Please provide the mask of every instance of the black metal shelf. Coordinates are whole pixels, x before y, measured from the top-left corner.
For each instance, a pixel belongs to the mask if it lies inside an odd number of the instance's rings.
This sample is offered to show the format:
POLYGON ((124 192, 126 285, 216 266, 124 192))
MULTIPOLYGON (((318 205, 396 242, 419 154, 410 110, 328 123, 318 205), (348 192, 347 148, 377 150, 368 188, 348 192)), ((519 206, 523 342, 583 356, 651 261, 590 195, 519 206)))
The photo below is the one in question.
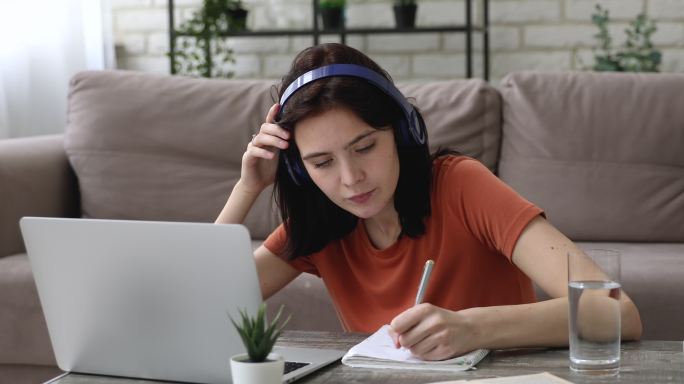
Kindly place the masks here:
MULTIPOLYGON (((483 4, 483 24, 479 26, 472 23, 472 0, 465 0, 465 9, 466 23, 463 25, 404 28, 343 28, 332 30, 319 28, 318 21, 318 0, 312 0, 313 20, 313 27, 308 29, 288 29, 256 30, 227 31, 219 35, 223 37, 247 37, 270 36, 312 36, 314 45, 319 43, 320 36, 327 35, 339 35, 342 43, 346 44, 346 35, 362 34, 366 35, 381 34, 436 33, 464 33, 466 44, 466 78, 473 78, 473 54, 472 43, 473 39, 472 32, 482 33, 483 45, 483 80, 489 80, 489 0, 481 0, 483 4)), ((169 52, 171 73, 175 74, 175 45, 177 37, 186 36, 200 36, 200 33, 186 33, 175 30, 174 21, 174 0, 168 0, 169 20, 169 52)))
MULTIPOLYGON (((342 33, 349 34, 396 34, 419 33, 459 32, 467 32, 468 26, 435 26, 431 27, 399 28, 356 28, 334 29, 318 30, 318 35, 338 35, 342 33)), ((278 36, 301 35, 312 35, 312 29, 291 30, 285 29, 275 29, 273 30, 253 30, 231 31, 224 32, 219 35, 226 37, 238 37, 243 36, 247 37, 262 36, 278 36)), ((188 33, 176 31, 176 36, 200 36, 202 33, 188 33)), ((483 27, 476 26, 471 29, 474 32, 483 32, 483 27)))

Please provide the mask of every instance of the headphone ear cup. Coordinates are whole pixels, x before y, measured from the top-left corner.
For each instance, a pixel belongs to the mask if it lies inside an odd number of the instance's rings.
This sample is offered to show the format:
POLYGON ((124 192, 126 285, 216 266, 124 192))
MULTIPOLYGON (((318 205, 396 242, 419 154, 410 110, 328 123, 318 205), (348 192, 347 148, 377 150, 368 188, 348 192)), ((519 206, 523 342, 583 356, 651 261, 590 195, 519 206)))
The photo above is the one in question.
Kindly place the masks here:
POLYGON ((419 113, 414 109, 412 109, 409 116, 401 119, 399 123, 399 129, 402 139, 402 144, 409 146, 421 145, 425 143, 426 139, 426 128, 423 120, 419 113))
POLYGON ((304 168, 300 160, 296 159, 293 159, 291 154, 286 153, 282 153, 283 158, 288 172, 291 178, 296 185, 300 186, 304 183, 309 180, 308 174, 304 168))
POLYGON ((297 179, 298 183, 299 186, 309 180, 309 176, 300 160, 298 159, 293 161, 294 165, 294 173, 297 179))
POLYGON ((412 113, 414 125, 412 131, 414 138, 417 144, 422 145, 426 143, 427 139, 427 130, 426 125, 423 119, 421 114, 414 110, 412 113))
POLYGON ((412 133, 406 118, 403 118, 399 120, 398 126, 399 134, 401 138, 401 144, 405 146, 409 146, 414 145, 414 142, 412 133))

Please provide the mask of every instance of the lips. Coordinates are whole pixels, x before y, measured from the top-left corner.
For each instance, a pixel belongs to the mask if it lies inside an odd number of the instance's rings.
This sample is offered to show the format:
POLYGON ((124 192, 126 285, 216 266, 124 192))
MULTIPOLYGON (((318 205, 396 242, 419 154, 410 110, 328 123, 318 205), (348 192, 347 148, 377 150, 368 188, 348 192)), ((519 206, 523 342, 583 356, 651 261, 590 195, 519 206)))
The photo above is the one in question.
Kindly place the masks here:
POLYGON ((356 195, 349 198, 347 199, 357 204, 362 204, 368 201, 371 197, 375 190, 375 189, 368 192, 356 195))

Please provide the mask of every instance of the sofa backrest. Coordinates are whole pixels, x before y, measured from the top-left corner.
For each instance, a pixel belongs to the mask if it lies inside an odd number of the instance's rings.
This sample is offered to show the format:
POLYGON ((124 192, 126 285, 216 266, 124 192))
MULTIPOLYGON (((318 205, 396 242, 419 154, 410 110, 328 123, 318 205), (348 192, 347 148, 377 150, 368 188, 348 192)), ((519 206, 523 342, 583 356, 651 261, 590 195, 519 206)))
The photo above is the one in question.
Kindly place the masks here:
MULTIPOLYGON (((121 219, 211 222, 217 217, 239 175, 242 155, 252 133, 258 129, 271 103, 270 84, 265 82, 235 81, 228 86, 223 81, 163 76, 121 71, 95 71, 78 73, 70 82, 65 149, 79 181, 83 217, 121 219)), ((262 236, 270 230, 277 220, 266 191, 246 221, 254 237, 262 236)))
MULTIPOLYGON (((242 155, 253 133, 258 130, 269 108, 276 101, 275 81, 261 80, 212 80, 173 76, 164 76, 122 71, 94 71, 79 73, 71 80, 65 150, 79 180, 83 216, 97 218, 212 222, 220 211, 239 176, 242 155)), ((498 162, 500 135, 500 97, 496 89, 479 80, 461 80, 426 83, 407 83, 399 86, 422 110, 428 127, 432 147, 452 147, 481 160, 493 170, 498 162)), ((246 223, 254 239, 264 239, 279 222, 269 189, 262 194, 247 219, 246 223)))
POLYGON ((521 194, 545 210, 550 221, 573 240, 596 241, 684 241, 684 75, 670 74, 632 74, 572 72, 554 73, 522 72, 508 75, 501 83, 503 102, 503 134, 499 176, 521 194))

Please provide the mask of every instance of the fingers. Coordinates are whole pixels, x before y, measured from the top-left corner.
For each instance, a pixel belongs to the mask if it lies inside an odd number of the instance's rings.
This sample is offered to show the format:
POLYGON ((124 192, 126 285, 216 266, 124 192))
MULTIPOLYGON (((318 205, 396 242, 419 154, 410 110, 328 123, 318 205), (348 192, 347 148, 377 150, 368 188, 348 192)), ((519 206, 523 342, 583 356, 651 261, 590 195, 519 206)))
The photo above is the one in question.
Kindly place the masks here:
POLYGON ((398 334, 391 329, 391 328, 392 327, 388 328, 388 333, 393 342, 393 344, 396 348, 400 348, 401 346, 401 344, 399 342, 399 334, 398 334))
POLYGON ((274 123, 277 115, 280 108, 280 105, 276 102, 269 110, 265 119, 266 124, 267 123, 274 123))
POLYGON ((425 353, 435 347, 435 342, 424 344, 427 340, 433 340, 436 335, 440 341, 444 336, 443 332, 448 325, 445 311, 428 303, 424 303, 408 309, 393 319, 390 325, 390 330, 396 334, 396 341, 402 346, 409 349, 415 354, 414 348, 418 348, 419 353, 425 353))
MULTIPOLYGON (((276 154, 273 150, 271 150, 253 145, 250 144, 246 152, 245 151, 245 156, 249 156, 257 158, 261 158, 269 160, 275 158, 276 154)), ((248 157, 243 157, 244 160, 248 157)))
POLYGON ((455 351, 449 336, 449 332, 445 324, 438 322, 436 317, 432 316, 421 322, 404 334, 398 335, 398 339, 401 346, 408 349, 415 356, 427 360, 442 360, 453 356, 455 351))
POLYGON ((291 137, 291 133, 274 123, 279 109, 279 104, 275 103, 270 109, 266 117, 266 122, 262 124, 257 134, 253 135, 250 144, 260 147, 270 147, 282 149, 286 149, 288 146, 288 141, 291 137))
POLYGON ((408 331, 421 321, 430 311, 432 306, 427 303, 423 303, 408 309, 395 317, 390 323, 391 329, 398 334, 402 334, 408 331))
POLYGON ((412 354, 421 358, 431 360, 443 358, 448 356, 441 356, 439 352, 443 349, 439 347, 442 342, 442 337, 437 334, 432 334, 422 340, 411 347, 409 349, 412 354))
POLYGON ((254 136, 250 144, 257 147, 268 147, 282 149, 286 149, 289 145, 288 141, 279 136, 267 132, 267 131, 274 132, 270 126, 274 124, 263 124, 260 132, 254 136))

